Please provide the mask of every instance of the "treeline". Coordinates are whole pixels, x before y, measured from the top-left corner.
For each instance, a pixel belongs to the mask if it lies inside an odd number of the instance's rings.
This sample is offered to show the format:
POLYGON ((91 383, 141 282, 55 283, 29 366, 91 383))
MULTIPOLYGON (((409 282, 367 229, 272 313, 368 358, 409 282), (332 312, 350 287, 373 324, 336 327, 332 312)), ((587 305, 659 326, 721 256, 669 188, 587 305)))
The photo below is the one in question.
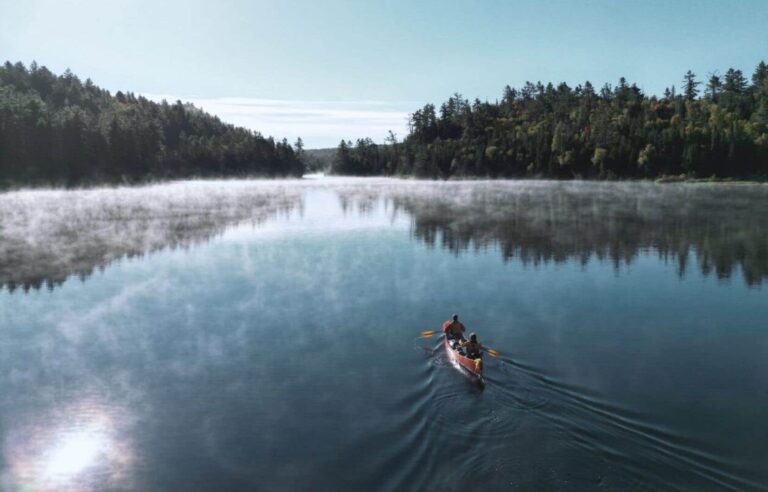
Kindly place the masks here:
POLYGON ((131 93, 118 92, 113 95, 93 84, 90 79, 83 82, 68 70, 59 76, 33 62, 28 69, 21 63, 6 62, 0 69, 0 187, 19 184, 56 184, 73 185, 110 182, 126 182, 198 176, 233 176, 248 175, 271 176, 302 175, 304 170, 300 139, 295 149, 285 140, 277 142, 246 129, 227 124, 190 104, 161 102, 157 103, 131 93))
POLYGON ((520 90, 506 86, 502 99, 495 102, 469 101, 456 94, 438 108, 430 103, 410 115, 410 132, 401 143, 391 131, 385 145, 378 145, 369 139, 340 142, 330 171, 337 174, 368 175, 411 175, 440 178, 455 176, 583 178, 644 178, 683 174, 692 177, 768 178, 768 65, 761 61, 749 81, 740 70, 730 69, 722 76, 713 74, 703 83, 689 70, 685 75, 679 93, 674 86, 667 89, 663 97, 647 96, 636 86, 621 78, 616 88, 607 84, 597 91, 589 81, 572 89, 565 82, 557 85, 527 82, 520 90))

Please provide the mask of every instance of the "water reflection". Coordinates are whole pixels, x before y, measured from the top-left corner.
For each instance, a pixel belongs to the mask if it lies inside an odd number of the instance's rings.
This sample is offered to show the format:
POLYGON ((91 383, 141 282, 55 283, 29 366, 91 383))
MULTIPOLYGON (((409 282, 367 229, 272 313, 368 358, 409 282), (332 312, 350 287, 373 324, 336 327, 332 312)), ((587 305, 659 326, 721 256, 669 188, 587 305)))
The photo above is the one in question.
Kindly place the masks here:
POLYGON ((125 410, 104 406, 91 401, 85 401, 53 410, 30 421, 14 427, 7 436, 3 450, 5 462, 9 465, 1 483, 3 490, 62 491, 83 491, 130 488, 127 482, 133 459, 132 450, 120 428, 127 420, 125 410))
MULTIPOLYGON (((498 246, 504 259, 518 258, 525 265, 576 259, 586 265, 592 257, 611 262, 618 268, 623 264, 629 264, 646 251, 655 252, 662 260, 675 262, 679 276, 683 277, 691 264, 696 262, 702 274, 727 279, 740 269, 747 284, 753 286, 760 285, 768 275, 768 185, 658 185, 650 183, 567 183, 547 182, 501 183, 445 183, 419 193, 394 192, 388 195, 397 210, 404 211, 413 218, 413 235, 429 245, 439 245, 458 254, 471 249, 498 246)), ((364 201, 374 198, 369 194, 358 199, 364 201)))
POLYGON ((293 210, 303 211, 307 191, 337 192, 342 214, 328 214, 328 223, 368 217, 381 200, 393 215, 410 216, 414 236, 430 245, 439 245, 458 254, 473 248, 499 247, 504 259, 519 258, 523 263, 560 262, 575 258, 585 264, 593 257, 619 265, 629 264, 645 251, 653 251, 666 261, 674 261, 681 277, 694 261, 704 275, 713 274, 724 280, 740 270, 748 286, 760 285, 768 275, 768 185, 714 185, 524 181, 464 182, 420 182, 379 179, 323 179, 291 182, 272 181, 188 182, 139 188, 102 189, 82 191, 27 191, 0 194, 0 289, 55 287, 75 273, 83 279, 117 259, 140 255, 166 248, 186 248, 219 235, 230 226, 247 222, 259 224, 293 210))
POLYGON ((311 487, 315 490, 452 490, 476 487, 479 479, 487 489, 758 489, 765 482, 765 379, 765 296, 738 283, 680 282, 651 255, 672 257, 689 250, 688 271, 694 270, 700 255, 723 251, 723 264, 763 274, 765 188, 533 182, 455 183, 344 180, 311 184, 242 184, 244 211, 210 212, 238 206, 223 184, 176 185, 182 204, 159 189, 142 195, 160 208, 102 190, 103 211, 95 199, 49 200, 42 215, 28 214, 14 222, 25 227, 23 259, 51 250, 64 272, 71 251, 87 265, 86 249, 66 248, 66 234, 55 234, 58 244, 35 241, 48 233, 36 230, 61 218, 57 206, 85 227, 91 218, 119 214, 124 228, 99 251, 119 253, 121 242, 140 248, 173 240, 173 224, 182 224, 180 237, 192 239, 206 215, 220 228, 274 209, 273 220, 228 229, 222 238, 184 254, 159 254, 114 269, 82 286, 68 286, 49 295, 0 295, 0 490, 294 490, 311 487), (455 309, 504 357, 488 361, 487 388, 478 393, 426 343, 427 357, 410 350, 417 332, 432 327, 455 309), (611 264, 633 263, 639 257, 632 275, 613 275, 611 264), (520 263, 557 262, 572 259, 558 268, 521 268, 520 263), (281 196, 295 205, 287 218, 278 210, 281 196), (130 225, 132 215, 146 216, 146 228, 130 225), (573 257, 590 263, 583 273, 573 257), (283 194, 270 186, 292 188, 283 194))
POLYGON ((64 481, 79 475, 86 469, 105 461, 103 456, 109 445, 109 440, 97 426, 68 432, 61 436, 44 459, 45 465, 41 467, 41 475, 59 481, 64 481))
POLYGON ((299 202, 301 188, 281 182, 249 181, 209 182, 185 182, 134 188, 109 188, 71 191, 57 190, 20 191, 0 194, 0 287, 7 287, 11 292, 18 288, 38 289, 45 285, 50 289, 61 284, 73 274, 85 280, 96 269, 102 269, 115 260, 134 257, 168 248, 187 248, 219 235, 229 226, 249 221, 257 225, 270 217, 292 210, 299 202))

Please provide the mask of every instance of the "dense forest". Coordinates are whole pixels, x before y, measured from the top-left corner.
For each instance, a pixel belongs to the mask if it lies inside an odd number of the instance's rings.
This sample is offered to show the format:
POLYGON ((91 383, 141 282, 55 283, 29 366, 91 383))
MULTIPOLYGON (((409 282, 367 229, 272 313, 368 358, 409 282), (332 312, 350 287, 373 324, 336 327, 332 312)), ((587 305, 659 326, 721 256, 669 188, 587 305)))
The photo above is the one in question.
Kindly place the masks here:
POLYGON ((129 182, 198 176, 270 176, 303 175, 302 143, 298 141, 295 148, 285 140, 277 142, 246 129, 224 123, 190 104, 161 102, 157 103, 129 92, 112 94, 87 80, 83 82, 69 71, 59 76, 33 62, 28 69, 21 63, 6 62, 0 69, 0 187, 21 184, 52 184, 75 185, 108 182, 129 182))
POLYGON ((336 154, 336 148, 320 148, 318 149, 306 149, 304 153, 304 158, 306 170, 308 172, 326 172, 330 169, 333 159, 336 154))
POLYGON ((679 91, 672 85, 661 97, 645 95, 638 86, 621 79, 615 88, 607 84, 597 91, 589 81, 572 89, 565 82, 557 85, 527 82, 520 90, 506 86, 500 102, 469 102, 457 93, 437 108, 430 103, 410 115, 410 132, 400 143, 392 132, 384 145, 378 145, 369 139, 340 142, 330 170, 337 174, 370 175, 409 175, 444 178, 456 176, 582 178, 647 178, 671 176, 768 179, 768 65, 761 61, 749 80, 740 70, 729 69, 723 75, 711 74, 704 82, 690 71, 685 74, 679 91))

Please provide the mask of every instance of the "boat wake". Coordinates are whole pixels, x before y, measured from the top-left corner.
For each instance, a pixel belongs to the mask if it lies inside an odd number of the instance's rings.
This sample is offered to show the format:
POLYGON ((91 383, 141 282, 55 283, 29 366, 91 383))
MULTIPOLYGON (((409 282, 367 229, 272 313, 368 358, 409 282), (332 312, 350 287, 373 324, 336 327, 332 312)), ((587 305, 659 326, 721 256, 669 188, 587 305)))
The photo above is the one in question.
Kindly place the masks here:
POLYGON ((468 449, 461 466, 446 472, 444 467, 434 465, 445 479, 450 478, 450 489, 456 489, 458 484, 470 485, 479 472, 494 477, 490 482, 526 488, 553 488, 561 490, 606 489, 657 490, 676 489, 682 482, 701 489, 746 490, 766 490, 759 483, 744 478, 744 472, 727 458, 707 449, 704 442, 653 422, 648 416, 606 399, 588 388, 577 386, 525 361, 510 358, 486 359, 486 387, 481 391, 463 371, 459 374, 444 350, 424 351, 427 361, 419 384, 404 396, 403 405, 413 409, 411 417, 418 425, 420 434, 431 443, 429 450, 448 440, 464 440, 468 449))

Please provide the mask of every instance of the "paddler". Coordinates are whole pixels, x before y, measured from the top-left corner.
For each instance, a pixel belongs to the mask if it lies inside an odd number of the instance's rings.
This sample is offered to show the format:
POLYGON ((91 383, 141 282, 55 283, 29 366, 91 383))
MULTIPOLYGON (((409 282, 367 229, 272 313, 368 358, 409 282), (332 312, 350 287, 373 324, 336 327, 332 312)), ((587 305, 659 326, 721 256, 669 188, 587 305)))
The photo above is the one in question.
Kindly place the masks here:
POLYGON ((466 351, 468 358, 473 359, 477 359, 482 357, 482 352, 483 346, 477 341, 477 337, 475 333, 471 333, 469 337, 469 341, 463 342, 462 344, 466 351))
POLYGON ((457 314, 453 314, 451 320, 446 321, 443 325, 443 332, 450 338, 458 340, 465 340, 464 335, 465 330, 465 326, 460 322, 457 314))

